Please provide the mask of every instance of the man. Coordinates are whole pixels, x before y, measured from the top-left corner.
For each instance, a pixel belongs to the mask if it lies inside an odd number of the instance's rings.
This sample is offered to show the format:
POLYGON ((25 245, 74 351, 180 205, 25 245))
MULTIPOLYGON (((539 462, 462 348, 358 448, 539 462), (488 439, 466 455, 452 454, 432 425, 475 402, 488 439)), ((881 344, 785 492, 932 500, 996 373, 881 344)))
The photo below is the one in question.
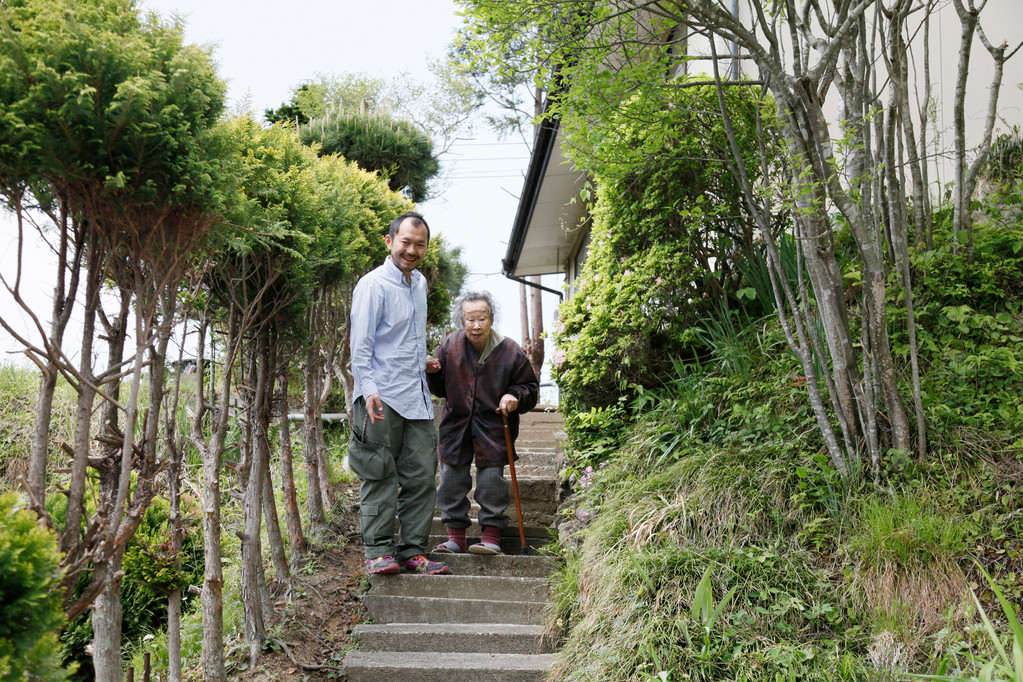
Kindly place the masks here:
POLYGON ((429 561, 425 556, 434 507, 437 463, 434 412, 424 373, 427 363, 437 363, 426 355, 427 284, 422 274, 415 269, 425 257, 430 236, 429 227, 420 214, 406 213, 393 220, 385 240, 390 254, 383 264, 360 279, 353 293, 351 320, 351 349, 354 395, 349 463, 360 480, 360 518, 368 574, 420 573, 448 574, 446 563, 429 561), (394 535, 396 514, 399 522, 399 538, 395 546, 394 535))
POLYGON ((504 511, 509 504, 508 485, 503 474, 508 455, 504 433, 505 416, 513 442, 518 433, 519 414, 532 409, 538 401, 538 380, 526 355, 516 342, 502 336, 493 328, 495 307, 489 293, 468 292, 456 302, 454 318, 463 330, 454 332, 443 341, 438 351, 437 363, 427 368, 427 378, 432 393, 446 399, 441 418, 439 443, 440 481, 437 491, 437 502, 449 539, 435 548, 434 552, 500 554, 500 533, 509 523, 504 511), (466 530, 470 524, 468 495, 472 485, 470 467, 475 459, 476 489, 474 498, 479 506, 478 520, 483 535, 480 542, 467 548, 466 530))

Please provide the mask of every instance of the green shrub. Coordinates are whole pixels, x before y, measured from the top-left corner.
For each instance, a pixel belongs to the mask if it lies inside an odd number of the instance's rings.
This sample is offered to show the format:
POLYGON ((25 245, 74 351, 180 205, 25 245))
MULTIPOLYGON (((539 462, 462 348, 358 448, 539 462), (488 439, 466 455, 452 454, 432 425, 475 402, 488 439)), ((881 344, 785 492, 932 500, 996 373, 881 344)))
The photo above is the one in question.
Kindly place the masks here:
MULTIPOLYGON (((170 527, 169 504, 161 498, 156 498, 147 510, 135 534, 126 549, 122 567, 125 573, 121 583, 122 621, 122 641, 130 643, 139 641, 145 636, 159 632, 165 627, 167 619, 167 597, 171 591, 202 583, 204 566, 202 530, 197 524, 187 524, 180 559, 180 568, 175 565, 175 559, 170 550, 170 527)), ((84 651, 93 637, 90 611, 71 621, 61 636, 63 661, 78 661, 81 679, 86 679, 92 670, 91 659, 84 651)), ((187 613, 198 606, 199 598, 186 592, 183 596, 182 611, 187 613)), ((84 573, 77 588, 83 590, 92 575, 84 573)), ((190 497, 183 497, 183 512, 187 517, 190 497)))
MULTIPOLYGON (((636 98, 625 103, 611 124, 574 132, 574 145, 582 149, 573 160, 593 174, 597 187, 586 260, 574 296, 561 306, 555 339, 559 348, 554 370, 565 403, 583 408, 609 405, 638 386, 654 387, 671 368, 671 357, 694 357, 706 348, 692 328, 730 301, 737 302, 737 293, 744 285, 738 261, 756 259, 753 222, 746 213, 740 191, 722 159, 731 158, 713 87, 692 87, 660 94, 664 100, 636 98)), ((749 90, 734 88, 726 92, 739 143, 752 169, 760 166, 752 161, 757 149, 756 118, 761 103, 749 90)))
POLYGON ((0 680, 12 682, 25 679, 52 680, 66 680, 67 674, 57 660, 57 636, 64 621, 59 592, 54 589, 59 583, 57 537, 37 524, 35 515, 21 508, 16 494, 6 493, 0 496, 0 586, 0 680))

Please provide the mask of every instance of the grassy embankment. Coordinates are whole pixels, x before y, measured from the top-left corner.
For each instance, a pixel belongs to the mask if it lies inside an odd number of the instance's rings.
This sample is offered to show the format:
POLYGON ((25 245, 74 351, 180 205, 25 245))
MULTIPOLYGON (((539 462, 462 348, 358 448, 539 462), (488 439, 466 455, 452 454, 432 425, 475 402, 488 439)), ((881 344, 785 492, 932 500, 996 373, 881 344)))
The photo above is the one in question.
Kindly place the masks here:
MULTIPOLYGON (((976 591, 1004 637, 1009 635, 1001 609, 978 566, 983 566, 1012 603, 1023 602, 1023 394, 1023 226, 1013 212, 992 210, 978 227, 976 260, 953 255, 946 236, 932 251, 914 254, 918 277, 916 303, 928 437, 928 455, 889 451, 875 474, 868 466, 843 476, 830 466, 807 402, 800 369, 774 318, 737 326, 709 323, 705 332, 715 352, 698 363, 676 363, 673 379, 605 409, 568 416, 570 474, 577 489, 562 536, 564 561, 554 584, 550 623, 563 642, 554 680, 895 680, 910 672, 970 676, 997 653, 969 592, 976 591)), ((908 336, 902 327, 892 333, 895 352, 905 358, 908 336)), ((890 299, 891 320, 905 320, 902 300, 890 299)))

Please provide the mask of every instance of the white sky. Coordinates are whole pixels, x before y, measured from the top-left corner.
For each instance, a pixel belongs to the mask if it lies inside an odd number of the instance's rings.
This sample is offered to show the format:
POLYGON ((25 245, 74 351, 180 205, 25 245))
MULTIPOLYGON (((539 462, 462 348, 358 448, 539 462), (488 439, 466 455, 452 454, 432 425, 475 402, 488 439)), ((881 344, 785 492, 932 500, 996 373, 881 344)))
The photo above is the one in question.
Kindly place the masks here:
MULTIPOLYGON (((449 0, 392 0, 382 3, 348 0, 293 0, 284 3, 255 0, 243 4, 221 0, 141 0, 142 7, 167 18, 176 13, 184 19, 188 42, 213 45, 219 73, 228 83, 228 109, 261 112, 289 100, 293 87, 320 74, 361 72, 387 79, 407 71, 423 82, 430 80, 425 65, 428 58, 441 58, 461 22, 455 3, 449 0)), ((449 178, 440 197, 418 205, 435 233, 443 235, 449 244, 462 247, 462 258, 471 271, 466 287, 490 290, 497 298, 501 315, 497 329, 520 340, 518 285, 499 274, 529 157, 524 144, 514 138, 503 142, 484 131, 476 139, 460 143, 441 160, 449 178)), ((25 259, 25 297, 45 325, 49 317, 53 274, 44 264, 52 260, 38 243, 25 259)), ((12 278, 15 268, 16 231, 8 218, 0 218, 0 273, 12 278)), ((28 326, 28 317, 19 311, 5 291, 0 290, 0 314, 13 323, 28 326)), ((0 362, 19 362, 20 345, 0 329, 0 362)), ((545 320, 551 321, 558 297, 544 293, 545 320)), ((79 339, 69 329, 67 347, 72 356, 79 339)), ((560 288, 559 277, 545 277, 544 285, 560 288)))

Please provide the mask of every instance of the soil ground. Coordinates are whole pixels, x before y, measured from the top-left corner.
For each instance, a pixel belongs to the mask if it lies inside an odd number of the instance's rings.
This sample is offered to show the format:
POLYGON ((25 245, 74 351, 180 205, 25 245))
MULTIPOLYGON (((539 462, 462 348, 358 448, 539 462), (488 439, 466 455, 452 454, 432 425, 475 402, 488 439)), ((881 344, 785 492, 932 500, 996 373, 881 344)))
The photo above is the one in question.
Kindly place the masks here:
MULTIPOLYGON (((290 682, 314 682, 324 680, 344 680, 341 670, 343 658, 353 645, 351 632, 363 613, 362 595, 368 586, 364 573, 364 555, 359 530, 357 485, 339 488, 328 532, 311 553, 305 565, 294 568, 294 587, 290 598, 285 594, 276 594, 275 612, 266 626, 272 641, 257 666, 241 672, 237 666, 228 677, 239 680, 290 682)), ((238 666, 245 657, 241 648, 232 655, 231 663, 238 666)))

